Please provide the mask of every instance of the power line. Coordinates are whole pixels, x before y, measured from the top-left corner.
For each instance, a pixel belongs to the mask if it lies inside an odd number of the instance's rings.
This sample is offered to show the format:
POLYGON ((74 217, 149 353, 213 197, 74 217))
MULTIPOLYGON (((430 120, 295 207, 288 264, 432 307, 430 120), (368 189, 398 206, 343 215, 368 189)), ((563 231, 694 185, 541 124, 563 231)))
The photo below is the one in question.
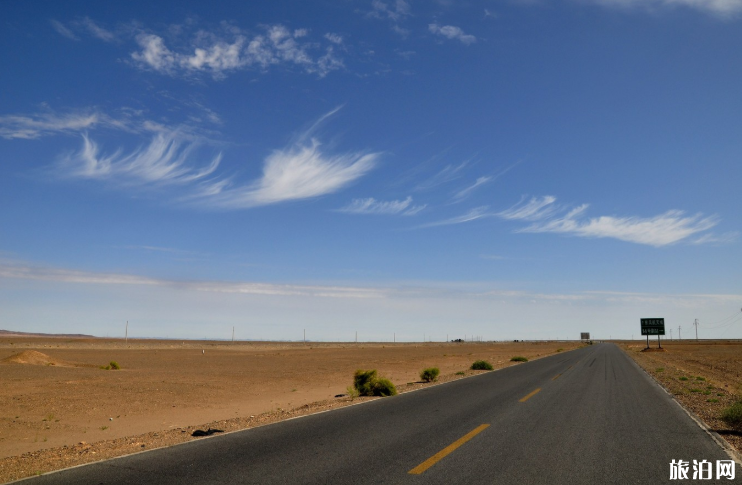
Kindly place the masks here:
POLYGON ((725 325, 726 324, 730 323, 731 320, 735 320, 742 315, 742 308, 741 310, 733 314, 723 318, 717 321, 708 323, 706 328, 717 328, 725 325))

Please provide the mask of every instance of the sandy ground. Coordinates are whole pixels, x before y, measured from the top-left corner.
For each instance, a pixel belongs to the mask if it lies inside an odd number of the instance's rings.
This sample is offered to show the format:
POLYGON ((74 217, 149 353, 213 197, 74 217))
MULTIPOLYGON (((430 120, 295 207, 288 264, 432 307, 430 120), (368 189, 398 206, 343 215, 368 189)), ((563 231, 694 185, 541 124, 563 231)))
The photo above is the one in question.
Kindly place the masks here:
MULTIPOLYGON (((740 453, 742 453, 742 428, 736 429, 728 425, 719 418, 724 409, 742 399, 742 341, 690 341, 680 342, 662 342, 663 351, 641 352, 646 346, 645 342, 623 343, 619 345, 641 366, 670 392, 682 405, 704 421, 709 428, 716 432, 740 453)), ((651 347, 657 347, 656 342, 651 342, 651 347)))
POLYGON ((3 337, 0 346, 0 482, 50 470, 188 440, 193 429, 219 426, 227 432, 350 403, 350 398, 336 396, 347 393, 355 369, 376 369, 404 390, 419 387, 419 373, 424 367, 439 366, 443 381, 463 377, 456 372, 466 371, 474 360, 486 359, 498 368, 514 365, 509 358, 519 355, 532 359, 579 347, 579 342, 493 343, 358 344, 221 342, 130 340, 126 345, 122 340, 3 337), (117 361, 122 370, 103 370, 110 361, 117 361))

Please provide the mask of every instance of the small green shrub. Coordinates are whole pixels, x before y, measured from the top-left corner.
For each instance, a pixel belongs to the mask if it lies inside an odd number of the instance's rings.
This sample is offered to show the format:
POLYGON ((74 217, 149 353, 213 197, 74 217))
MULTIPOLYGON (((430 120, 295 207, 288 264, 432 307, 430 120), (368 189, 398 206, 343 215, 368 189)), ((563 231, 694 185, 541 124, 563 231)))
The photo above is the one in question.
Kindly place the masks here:
POLYGON ((742 401, 740 401, 723 410, 721 415, 721 419, 729 425, 735 427, 742 426, 742 401))
POLYGON ((510 359, 510 361, 519 362, 526 362, 529 360, 525 357, 521 356, 515 356, 510 359))
POLYGON ((688 379, 688 377, 687 377, 681 376, 683 377, 679 377, 679 380, 683 381, 687 381, 688 379))
POLYGON ((559 348, 555 351, 557 352, 561 352, 565 349, 562 348, 559 348))
POLYGON ((657 368, 656 367, 656 372, 664 372, 665 369, 661 367, 657 368))
POLYGON ((703 391, 701 389, 693 388, 689 390, 691 391, 689 392, 694 393, 699 393, 703 391))
POLYGON ((380 396, 384 397, 389 396, 393 396, 397 394, 396 388, 392 382, 388 379, 384 378, 379 378, 373 383, 372 390, 374 396, 380 396))
POLYGON ((367 396, 372 395, 371 392, 372 383, 377 377, 377 370, 362 371, 364 370, 357 370, 354 375, 354 381, 353 385, 358 392, 360 396, 367 396))
POLYGON ((711 391, 707 390, 702 392, 704 393, 702 394, 706 395, 710 395, 711 393, 711 391))
POLYGON ((432 382, 436 380, 440 373, 439 367, 434 367, 424 369, 420 374, 420 379, 427 382, 432 382))
POLYGON ((398 394, 395 387, 388 379, 378 377, 376 370, 370 370, 366 371, 362 370, 357 370, 354 375, 354 387, 360 396, 390 396, 398 394))
POLYGON ((109 365, 105 366, 100 366, 100 369, 107 370, 118 370, 120 369, 120 365, 115 361, 110 361, 109 365))
POLYGON ((472 370, 493 370, 493 368, 492 364, 487 361, 483 360, 478 360, 473 363, 471 367, 472 370))
POLYGON ((712 398, 711 399, 707 399, 707 402, 714 403, 718 403, 719 401, 718 399, 712 398))
POLYGON ((706 379, 704 377, 698 376, 696 378, 697 381, 705 381, 706 379))
POLYGON ((455 375, 462 375, 462 376, 466 374, 464 371, 458 371, 460 372, 456 372, 455 375))
POLYGON ((359 396, 359 392, 356 388, 352 386, 348 386, 346 390, 347 391, 347 395, 350 397, 351 401, 358 397, 359 396))

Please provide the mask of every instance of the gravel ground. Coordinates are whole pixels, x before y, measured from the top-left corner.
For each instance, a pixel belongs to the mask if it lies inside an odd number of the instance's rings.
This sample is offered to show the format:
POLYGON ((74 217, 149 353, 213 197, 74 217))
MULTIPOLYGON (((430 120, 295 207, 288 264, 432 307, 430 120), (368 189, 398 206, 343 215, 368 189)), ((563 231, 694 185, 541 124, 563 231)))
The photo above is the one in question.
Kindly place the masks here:
MULTIPOLYGON (((667 352, 641 352, 642 346, 622 345, 623 350, 667 390, 674 396, 677 401, 703 421, 708 428, 716 432, 734 448, 738 453, 742 453, 742 428, 733 428, 720 419, 722 411, 741 399, 738 381, 739 377, 738 363, 725 360, 723 365, 714 365, 714 359, 699 359, 701 345, 695 348, 691 346, 675 347, 662 344, 669 348, 667 352)), ((742 351, 742 345, 738 345, 738 351, 742 351)), ((704 351, 709 351, 707 346, 704 351)))
MULTIPOLYGON (((248 429, 289 419, 347 406, 379 398, 359 397, 352 399, 345 394, 334 399, 316 402, 288 410, 278 410, 257 415, 216 421, 199 426, 194 426, 147 433, 128 437, 89 443, 82 441, 75 445, 46 449, 0 459, 0 482, 4 483, 22 478, 47 472, 173 445, 203 438, 193 437, 192 433, 197 430, 217 429, 226 432, 248 429)), ((410 383, 397 386, 398 392, 402 393, 478 374, 485 371, 470 371, 440 376, 435 383, 410 383)))

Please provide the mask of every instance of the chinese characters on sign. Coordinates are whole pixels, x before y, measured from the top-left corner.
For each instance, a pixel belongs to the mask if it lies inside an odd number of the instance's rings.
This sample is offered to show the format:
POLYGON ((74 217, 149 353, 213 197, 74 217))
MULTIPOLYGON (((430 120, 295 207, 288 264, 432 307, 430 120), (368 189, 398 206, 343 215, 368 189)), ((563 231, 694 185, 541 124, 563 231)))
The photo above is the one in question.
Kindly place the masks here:
POLYGON ((641 335, 665 335, 664 318, 640 318, 641 326, 641 335))
MULTIPOLYGON (((712 463, 707 460, 692 460, 692 470, 690 470, 691 461, 673 460, 670 464, 670 480, 682 480, 689 479, 689 471, 693 471, 690 479, 695 480, 711 480, 713 473, 712 463)), ((732 460, 716 460, 716 479, 720 479, 725 478, 732 481, 735 477, 735 462, 732 460)))

